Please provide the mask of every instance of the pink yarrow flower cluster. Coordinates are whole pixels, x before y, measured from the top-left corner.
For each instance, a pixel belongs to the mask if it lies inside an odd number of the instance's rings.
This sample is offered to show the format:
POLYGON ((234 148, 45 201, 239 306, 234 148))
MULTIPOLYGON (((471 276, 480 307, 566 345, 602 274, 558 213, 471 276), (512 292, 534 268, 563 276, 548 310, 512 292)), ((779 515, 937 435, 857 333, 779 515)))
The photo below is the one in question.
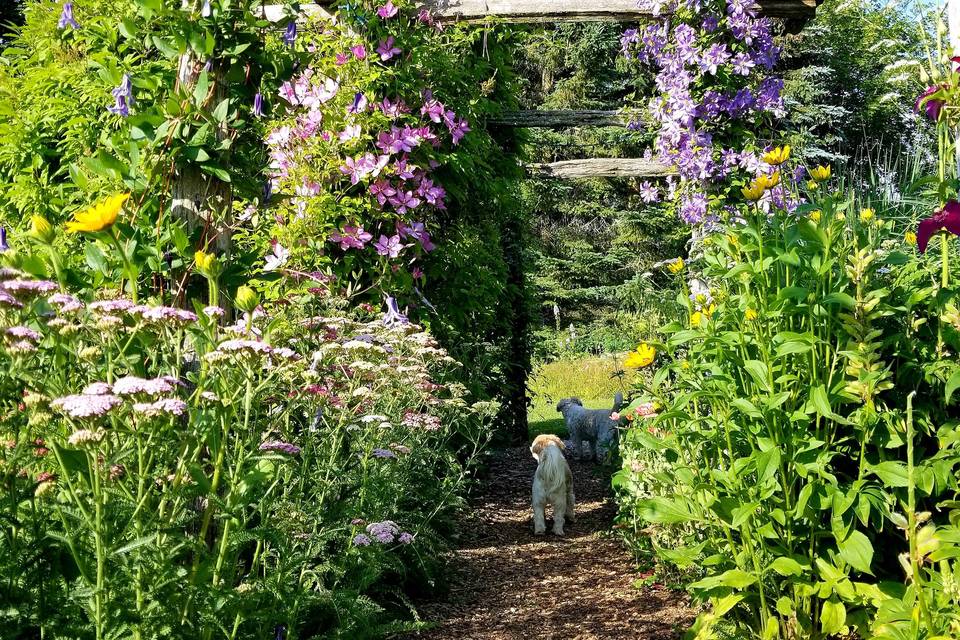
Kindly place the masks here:
POLYGON ((141 394, 154 396, 169 392, 173 390, 173 386, 166 378, 145 379, 134 376, 126 376, 117 380, 113 385, 112 389, 113 393, 120 396, 141 394))
POLYGON ((103 394, 92 395, 84 394, 76 394, 55 399, 49 403, 51 407, 73 418, 84 418, 101 417, 122 403, 121 399, 115 395, 103 394))

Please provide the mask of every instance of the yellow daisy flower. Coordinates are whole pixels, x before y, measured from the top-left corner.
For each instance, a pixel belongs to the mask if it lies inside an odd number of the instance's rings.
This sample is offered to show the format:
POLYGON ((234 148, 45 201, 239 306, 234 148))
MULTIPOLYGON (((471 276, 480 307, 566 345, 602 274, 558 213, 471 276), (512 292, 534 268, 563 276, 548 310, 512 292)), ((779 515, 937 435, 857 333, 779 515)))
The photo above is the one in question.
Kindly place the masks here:
POLYGON ((745 318, 747 321, 751 321, 755 320, 758 316, 757 311, 752 308, 747 308, 745 312, 745 318))
POLYGON ((114 224, 119 213, 125 203, 130 197, 129 192, 112 196, 100 203, 92 206, 87 209, 74 214, 74 220, 66 224, 67 230, 71 232, 98 232, 109 228, 114 224))
POLYGON ((865 208, 860 211, 859 217, 862 222, 867 223, 874 219, 875 215, 875 211, 871 208, 865 208))
POLYGON ((782 147, 777 147, 766 153, 762 156, 762 160, 766 163, 775 166, 779 165, 789 160, 791 149, 789 145, 785 145, 782 147))
POLYGON ((624 361, 624 366, 628 368, 634 368, 638 369, 648 366, 653 363, 656 355, 655 348, 643 341, 637 348, 636 351, 631 352, 624 361))
POLYGON ((815 182, 822 182, 828 180, 832 174, 831 166, 820 165, 814 168, 809 169, 809 173, 815 182))
POLYGON ((821 220, 822 216, 822 212, 819 210, 815 210, 810 212, 809 217, 813 222, 818 222, 821 220))
POLYGON ((668 265, 668 269, 671 273, 676 274, 680 272, 684 269, 685 264, 682 258, 678 258, 672 262, 668 265))
POLYGON ((749 201, 757 201, 762 197, 765 191, 765 187, 756 181, 755 181, 748 187, 741 188, 742 195, 749 201))

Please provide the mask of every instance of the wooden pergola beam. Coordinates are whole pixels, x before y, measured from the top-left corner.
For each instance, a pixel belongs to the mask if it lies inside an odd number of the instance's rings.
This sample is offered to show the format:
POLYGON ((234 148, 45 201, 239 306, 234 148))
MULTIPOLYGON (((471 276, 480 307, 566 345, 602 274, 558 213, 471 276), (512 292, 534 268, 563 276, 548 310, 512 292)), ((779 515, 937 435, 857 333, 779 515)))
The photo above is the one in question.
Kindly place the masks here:
POLYGON ((564 179, 597 178, 608 178, 612 177, 627 178, 635 177, 658 178, 666 177, 677 173, 675 168, 652 159, 634 158, 592 158, 588 159, 570 160, 549 163, 524 165, 527 172, 536 177, 552 177, 564 179))
POLYGON ((629 121, 619 111, 596 110, 526 110, 509 112, 486 119, 488 124, 506 127, 521 128, 553 128, 557 129, 577 127, 624 127, 629 121))
MULTIPOLYGON (((653 16, 649 10, 638 8, 636 0, 421 0, 420 5, 428 10, 441 22, 455 22, 476 23, 494 19, 507 22, 524 23, 575 22, 592 21, 636 21, 653 16)), ((812 18, 820 0, 758 0, 762 13, 766 16, 794 21, 812 18)), ((335 0, 321 0, 317 3, 301 4, 302 13, 308 15, 327 14, 330 7, 335 5, 335 0)), ((281 5, 264 5, 263 10, 267 19, 275 22, 283 19, 285 8, 281 5)))

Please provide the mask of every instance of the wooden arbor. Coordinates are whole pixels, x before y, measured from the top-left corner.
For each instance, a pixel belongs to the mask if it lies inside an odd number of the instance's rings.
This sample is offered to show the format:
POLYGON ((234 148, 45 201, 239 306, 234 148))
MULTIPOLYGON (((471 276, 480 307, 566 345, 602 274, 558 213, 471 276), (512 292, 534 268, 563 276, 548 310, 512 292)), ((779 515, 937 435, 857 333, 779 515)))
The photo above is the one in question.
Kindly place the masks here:
MULTIPOLYGON (((587 21, 638 21, 653 17, 649 12, 637 6, 637 0, 421 0, 421 6, 427 9, 441 22, 483 23, 488 22, 541 23, 587 21)), ((507 304, 512 309, 509 368, 504 375, 511 385, 504 392, 507 415, 512 417, 509 432, 512 439, 519 442, 527 439, 526 380, 530 365, 527 341, 529 322, 525 308, 525 281, 523 265, 522 234, 516 224, 503 229, 502 250, 509 270, 508 279, 514 292, 507 304)), ((636 158, 589 158, 526 166, 530 173, 568 179, 607 177, 662 177, 674 173, 674 168, 650 159, 636 158)), ((626 126, 626 122, 617 111, 522 111, 508 113, 488 121, 487 125, 523 128, 545 127, 564 128, 595 126, 626 126)), ((758 0, 764 15, 786 20, 788 29, 797 29, 814 14, 820 0, 758 0)), ((316 4, 302 5, 305 14, 326 14, 335 0, 321 0, 316 4)), ((285 20, 284 8, 280 6, 264 6, 264 14, 273 21, 285 20)))
MULTIPOLYGON (((429 11, 441 22, 484 23, 488 22, 541 23, 590 21, 638 21, 654 17, 647 9, 638 8, 638 0, 422 0, 421 6, 429 11)), ((641 158, 588 158, 551 163, 527 165, 526 169, 533 174, 567 179, 609 177, 664 177, 675 173, 673 168, 653 160, 641 158)), ((626 126, 627 122, 619 112, 590 110, 511 111, 488 121, 488 125, 523 128, 562 128, 608 126, 626 126)), ((820 0, 758 0, 763 15, 785 20, 789 30, 797 30, 814 15, 820 0)), ((303 14, 324 15, 336 0, 321 0, 316 3, 302 5, 303 14)), ((284 20, 284 6, 266 5, 263 13, 272 21, 284 20)))

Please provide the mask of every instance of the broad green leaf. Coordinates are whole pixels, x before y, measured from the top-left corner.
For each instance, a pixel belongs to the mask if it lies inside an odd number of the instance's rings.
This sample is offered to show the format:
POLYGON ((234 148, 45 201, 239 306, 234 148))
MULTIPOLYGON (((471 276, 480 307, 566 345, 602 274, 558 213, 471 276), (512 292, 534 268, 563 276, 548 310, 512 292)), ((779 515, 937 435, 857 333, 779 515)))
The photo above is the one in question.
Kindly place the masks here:
POLYGON ((796 576, 803 573, 803 567, 800 563, 793 559, 785 556, 777 557, 768 567, 777 573, 783 576, 796 576))
POLYGON ((960 387, 960 367, 949 378, 945 386, 945 401, 948 405, 955 390, 960 387))
POLYGON ((761 361, 755 360, 751 360, 744 363, 744 368, 759 387, 765 391, 770 391, 769 382, 769 370, 766 364, 761 361))
POLYGON ((846 620, 846 611, 844 606, 835 595, 823 602, 821 613, 821 626, 823 634, 827 636, 839 633, 843 630, 846 620))
POLYGON ((904 464, 893 461, 887 461, 874 465, 868 466, 872 472, 879 477, 882 482, 888 487, 907 487, 909 479, 906 466, 904 464))
POLYGON ((745 588, 757 582, 756 576, 740 569, 731 569, 718 576, 718 580, 721 585, 739 589, 745 588))
POLYGON ((672 524, 690 521, 695 519, 688 509, 686 505, 680 502, 661 497, 657 497, 641 501, 638 507, 638 515, 643 519, 649 522, 665 524, 672 524))
POLYGON ((865 534, 857 530, 853 530, 846 539, 842 541, 838 541, 838 547, 840 552, 840 556, 843 560, 856 569, 864 573, 872 574, 871 567, 874 550, 871 542, 865 534))

